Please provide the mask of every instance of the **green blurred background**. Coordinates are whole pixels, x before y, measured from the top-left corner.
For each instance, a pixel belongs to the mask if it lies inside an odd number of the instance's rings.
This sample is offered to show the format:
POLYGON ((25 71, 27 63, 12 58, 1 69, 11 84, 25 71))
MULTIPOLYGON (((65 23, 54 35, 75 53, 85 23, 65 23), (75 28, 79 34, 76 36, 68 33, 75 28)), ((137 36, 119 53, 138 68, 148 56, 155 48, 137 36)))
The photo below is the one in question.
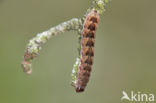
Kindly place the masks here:
POLYGON ((77 56, 77 49, 78 43, 76 32, 67 32, 51 39, 48 43, 44 45, 38 57, 33 61, 33 71, 32 75, 28 76, 23 73, 21 66, 21 62, 25 47, 29 40, 38 33, 46 30, 62 22, 70 19, 74 17, 82 17, 86 10, 91 4, 92 0, 0 0, 0 103, 120 103, 123 89, 129 93, 132 89, 136 92, 148 93, 152 93, 156 95, 156 54, 156 0, 114 0, 109 4, 107 6, 107 10, 101 17, 99 28, 98 28, 96 37, 95 56, 92 74, 87 87, 84 93, 76 93, 71 85, 71 71, 77 56))

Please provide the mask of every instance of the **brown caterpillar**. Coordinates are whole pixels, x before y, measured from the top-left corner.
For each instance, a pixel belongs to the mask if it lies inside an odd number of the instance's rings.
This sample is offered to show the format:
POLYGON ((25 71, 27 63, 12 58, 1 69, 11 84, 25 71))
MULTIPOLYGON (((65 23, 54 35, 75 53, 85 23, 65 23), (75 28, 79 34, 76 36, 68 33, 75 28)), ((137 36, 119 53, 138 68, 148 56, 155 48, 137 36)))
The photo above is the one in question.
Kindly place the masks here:
POLYGON ((81 35, 81 54, 80 63, 78 67, 77 78, 77 79, 74 85, 76 92, 83 92, 89 80, 90 75, 91 71, 91 68, 93 63, 94 51, 95 35, 98 23, 99 23, 99 13, 95 10, 91 10, 91 12, 87 15, 83 25, 83 27, 81 35))

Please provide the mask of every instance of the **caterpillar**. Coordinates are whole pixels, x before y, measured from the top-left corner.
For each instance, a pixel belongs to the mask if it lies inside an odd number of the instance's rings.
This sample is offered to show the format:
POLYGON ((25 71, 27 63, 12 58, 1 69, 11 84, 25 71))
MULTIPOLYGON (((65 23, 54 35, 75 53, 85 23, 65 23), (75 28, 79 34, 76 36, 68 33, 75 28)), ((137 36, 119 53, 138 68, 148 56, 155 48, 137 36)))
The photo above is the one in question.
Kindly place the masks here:
POLYGON ((81 45, 80 56, 80 60, 78 66, 78 68, 76 76, 76 80, 73 86, 75 87, 75 91, 78 92, 83 92, 87 84, 88 83, 92 68, 93 62, 94 52, 95 36, 96 31, 98 23, 99 23, 99 12, 98 14, 97 10, 91 10, 87 15, 85 19, 83 24, 83 28, 81 34, 81 45))

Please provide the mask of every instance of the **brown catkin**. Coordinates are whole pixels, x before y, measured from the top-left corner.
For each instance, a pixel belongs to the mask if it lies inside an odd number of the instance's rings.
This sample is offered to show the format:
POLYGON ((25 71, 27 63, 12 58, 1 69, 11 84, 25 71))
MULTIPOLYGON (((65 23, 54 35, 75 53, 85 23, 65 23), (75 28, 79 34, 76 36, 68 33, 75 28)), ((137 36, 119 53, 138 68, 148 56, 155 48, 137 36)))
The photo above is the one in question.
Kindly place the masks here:
POLYGON ((99 23, 99 15, 97 11, 96 10, 92 10, 86 17, 86 18, 84 22, 81 36, 81 54, 80 63, 78 67, 77 78, 75 85, 74 84, 76 92, 83 92, 89 80, 90 75, 92 66, 93 65, 94 49, 95 39, 95 35, 98 23, 99 23))

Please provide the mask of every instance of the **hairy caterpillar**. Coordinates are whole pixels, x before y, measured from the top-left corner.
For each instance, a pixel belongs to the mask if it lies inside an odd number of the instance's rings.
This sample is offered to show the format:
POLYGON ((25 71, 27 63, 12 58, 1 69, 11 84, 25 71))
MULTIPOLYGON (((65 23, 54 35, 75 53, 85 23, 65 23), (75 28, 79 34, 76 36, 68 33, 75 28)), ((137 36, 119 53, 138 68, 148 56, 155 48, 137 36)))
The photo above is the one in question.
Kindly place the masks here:
POLYGON ((99 23, 99 12, 98 14, 97 10, 91 10, 86 17, 84 21, 83 27, 81 35, 81 52, 80 50, 81 55, 78 66, 78 68, 76 76, 76 80, 73 85, 75 88, 76 92, 83 92, 89 80, 90 75, 93 62, 94 52, 95 35, 98 23, 99 23))

